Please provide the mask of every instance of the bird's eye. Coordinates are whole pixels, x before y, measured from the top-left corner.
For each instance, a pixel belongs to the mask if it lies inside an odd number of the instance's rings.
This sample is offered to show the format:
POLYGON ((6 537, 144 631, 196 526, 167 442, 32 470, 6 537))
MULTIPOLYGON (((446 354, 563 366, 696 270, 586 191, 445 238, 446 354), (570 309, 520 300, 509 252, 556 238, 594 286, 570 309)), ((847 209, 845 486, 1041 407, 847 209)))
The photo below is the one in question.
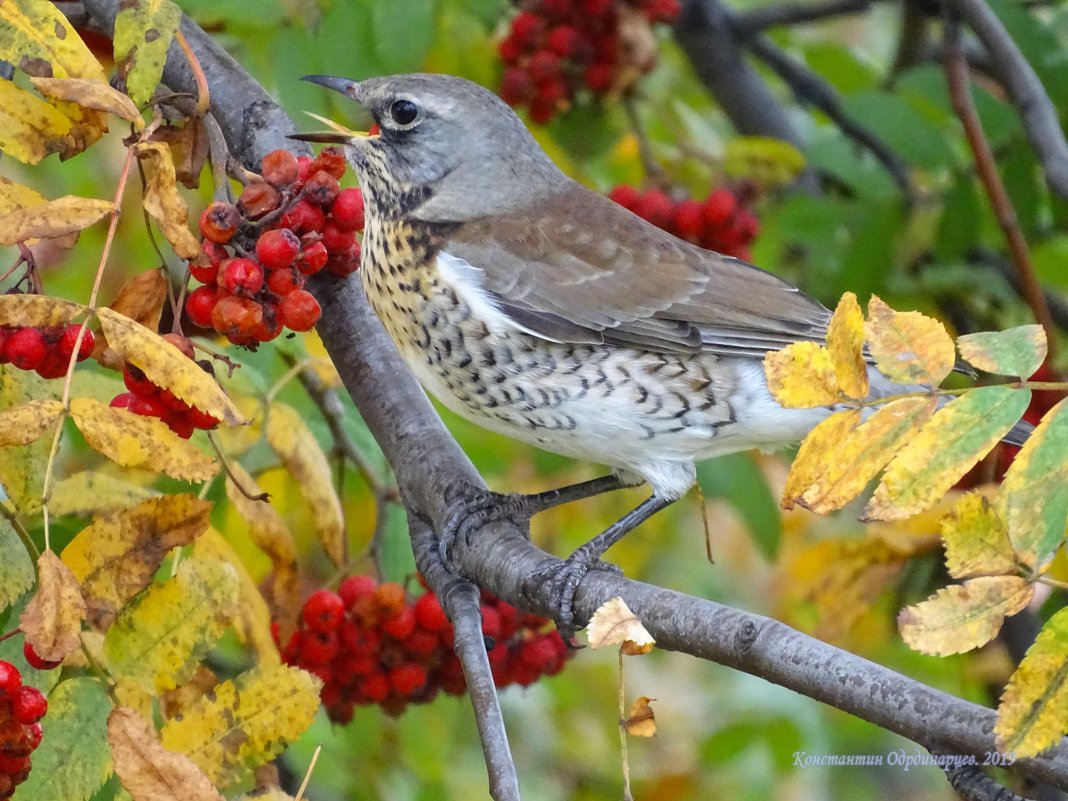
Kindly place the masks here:
POLYGON ((390 107, 390 115, 393 121, 400 125, 407 125, 414 121, 418 114, 418 107, 413 101, 402 99, 392 103, 390 107))

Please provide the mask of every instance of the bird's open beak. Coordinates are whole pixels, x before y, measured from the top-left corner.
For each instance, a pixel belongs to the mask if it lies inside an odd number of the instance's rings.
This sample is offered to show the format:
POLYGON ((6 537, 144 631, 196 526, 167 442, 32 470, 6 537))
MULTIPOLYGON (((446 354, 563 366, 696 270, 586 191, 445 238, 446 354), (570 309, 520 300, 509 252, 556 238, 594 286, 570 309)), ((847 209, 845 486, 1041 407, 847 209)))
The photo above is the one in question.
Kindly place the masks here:
MULTIPOLYGON (((375 135, 369 132, 350 130, 330 120, 310 112, 305 112, 334 130, 293 134, 286 137, 302 141, 341 144, 350 144, 356 140, 365 139, 375 135)), ((305 81, 321 85, 339 92, 358 102, 356 94, 358 82, 346 78, 324 75, 308 75, 301 79, 305 81)))

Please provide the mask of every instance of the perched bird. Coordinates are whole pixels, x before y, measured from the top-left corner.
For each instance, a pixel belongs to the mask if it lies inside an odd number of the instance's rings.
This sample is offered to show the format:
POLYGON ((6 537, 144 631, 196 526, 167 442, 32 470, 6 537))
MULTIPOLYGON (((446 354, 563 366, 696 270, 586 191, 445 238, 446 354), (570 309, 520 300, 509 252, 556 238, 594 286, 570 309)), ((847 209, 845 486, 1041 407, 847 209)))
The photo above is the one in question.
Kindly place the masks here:
MULTIPOLYGON (((564 175, 508 106, 493 93, 467 80, 446 75, 410 74, 356 81, 324 75, 304 78, 343 93, 369 110, 381 131, 378 135, 306 134, 295 138, 344 143, 366 199, 366 219, 360 274, 370 303, 422 385, 454 412, 486 428, 563 455, 611 465, 612 476, 533 496, 489 496, 456 512, 442 536, 444 544, 468 524, 507 510, 524 517, 558 503, 622 486, 649 483, 651 496, 568 558, 554 577, 559 600, 557 622, 567 631, 573 625, 571 599, 581 578, 607 548, 650 516, 680 498, 695 482, 695 461, 743 450, 776 448, 802 439, 831 409, 783 409, 769 394, 761 362, 766 352, 800 340, 823 342, 831 312, 785 280, 740 261, 681 241, 564 175)), ((874 396, 902 390, 872 370, 874 396)))

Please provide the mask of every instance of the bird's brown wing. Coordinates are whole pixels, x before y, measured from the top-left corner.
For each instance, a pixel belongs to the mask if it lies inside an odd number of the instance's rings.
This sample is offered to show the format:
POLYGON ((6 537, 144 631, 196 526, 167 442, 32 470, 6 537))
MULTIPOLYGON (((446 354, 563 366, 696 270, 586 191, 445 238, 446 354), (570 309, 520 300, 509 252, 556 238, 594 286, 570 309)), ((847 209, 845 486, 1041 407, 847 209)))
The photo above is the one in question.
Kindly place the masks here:
POLYGON ((517 325, 551 340, 579 343, 605 342, 667 353, 709 351, 727 355, 760 355, 798 340, 822 341, 831 314, 823 306, 780 278, 738 260, 707 251, 678 240, 612 202, 574 184, 550 201, 539 201, 540 215, 501 215, 457 226, 442 249, 481 271, 477 277, 489 300, 517 325))

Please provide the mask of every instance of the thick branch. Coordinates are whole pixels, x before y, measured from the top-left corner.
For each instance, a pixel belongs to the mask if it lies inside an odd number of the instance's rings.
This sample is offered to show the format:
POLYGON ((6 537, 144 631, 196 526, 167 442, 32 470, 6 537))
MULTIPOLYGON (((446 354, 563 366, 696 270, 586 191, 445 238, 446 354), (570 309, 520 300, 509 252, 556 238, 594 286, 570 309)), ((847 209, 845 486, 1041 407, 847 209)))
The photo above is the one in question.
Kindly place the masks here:
POLYGON ((837 16, 861 13, 870 10, 874 0, 822 0, 822 2, 798 3, 789 2, 778 5, 761 7, 738 13, 735 17, 734 27, 739 38, 745 39, 756 33, 772 27, 814 22, 837 16))

